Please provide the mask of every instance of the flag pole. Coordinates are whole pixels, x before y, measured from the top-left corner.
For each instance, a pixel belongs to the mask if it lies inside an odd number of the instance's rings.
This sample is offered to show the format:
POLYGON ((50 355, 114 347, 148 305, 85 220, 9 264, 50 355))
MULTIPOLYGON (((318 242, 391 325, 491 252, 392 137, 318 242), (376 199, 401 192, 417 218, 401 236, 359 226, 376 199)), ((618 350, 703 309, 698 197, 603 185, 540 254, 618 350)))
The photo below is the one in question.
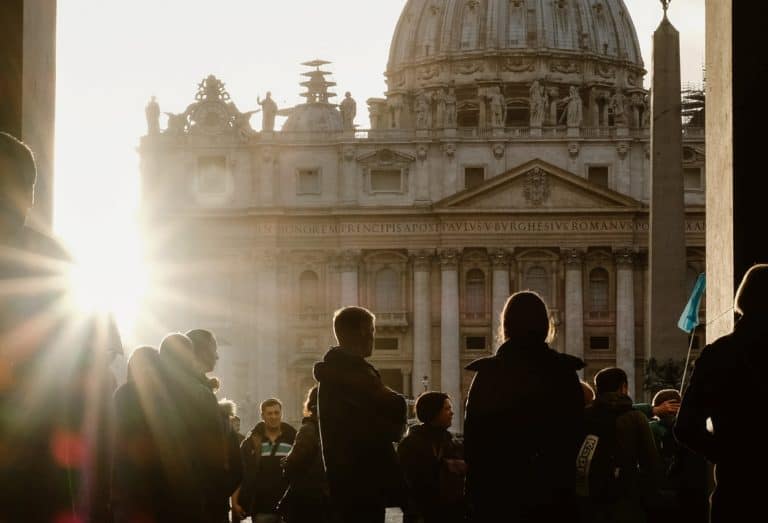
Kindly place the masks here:
POLYGON ((692 350, 693 342, 695 338, 695 327, 690 336, 690 340, 686 360, 683 374, 679 392, 680 392, 681 396, 683 395, 684 387, 685 383, 690 362, 690 359, 692 350))

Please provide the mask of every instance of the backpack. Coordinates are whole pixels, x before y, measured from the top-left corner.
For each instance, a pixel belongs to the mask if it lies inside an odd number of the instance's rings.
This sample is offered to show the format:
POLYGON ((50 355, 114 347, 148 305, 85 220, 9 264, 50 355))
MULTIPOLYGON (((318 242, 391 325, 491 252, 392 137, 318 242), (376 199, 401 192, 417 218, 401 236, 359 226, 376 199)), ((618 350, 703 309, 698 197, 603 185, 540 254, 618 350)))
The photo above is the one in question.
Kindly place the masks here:
POLYGON ((602 503, 614 502, 621 497, 623 491, 622 484, 621 469, 617 457, 617 437, 616 420, 622 412, 610 411, 590 407, 585 410, 585 437, 579 451, 576 462, 577 474, 577 494, 582 497, 602 503))

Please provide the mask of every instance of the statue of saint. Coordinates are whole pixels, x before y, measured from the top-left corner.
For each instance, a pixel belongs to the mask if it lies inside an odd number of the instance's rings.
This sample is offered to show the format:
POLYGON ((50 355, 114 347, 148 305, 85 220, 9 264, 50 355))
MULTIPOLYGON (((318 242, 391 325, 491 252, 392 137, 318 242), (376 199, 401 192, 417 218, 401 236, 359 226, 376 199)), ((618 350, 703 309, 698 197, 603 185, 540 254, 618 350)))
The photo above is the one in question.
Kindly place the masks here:
POLYGON ((267 92, 266 97, 263 101, 257 95, 257 103, 262 107, 262 131, 266 131, 270 132, 274 131, 275 117, 278 111, 277 104, 271 99, 271 92, 267 92))
POLYGON ((545 92, 544 87, 539 84, 538 80, 534 80, 529 91, 530 111, 530 126, 540 128, 544 120, 545 106, 544 108, 545 96, 545 92))
POLYGON ((433 93, 433 97, 435 104, 435 128, 441 128, 445 127, 446 107, 446 95, 444 89, 439 89, 433 93))
POLYGON ((159 122, 160 114, 160 108, 155 96, 152 96, 145 109, 145 113, 147 124, 147 134, 151 136, 160 134, 160 126, 159 122))
POLYGON ((505 103, 505 99, 499 87, 495 87, 489 95, 489 109, 491 120, 491 124, 492 128, 499 128, 504 127, 506 110, 505 103))
POLYGON ((444 127, 454 129, 457 125, 457 101, 454 90, 453 88, 449 88, 448 92, 445 97, 445 110, 444 127))
POLYGON ((354 130, 354 119, 356 115, 357 105, 355 100, 351 96, 351 92, 346 92, 344 100, 340 103, 339 108, 341 113, 343 126, 343 130, 354 130))
POLYGON ((390 118, 390 128, 397 129, 401 127, 401 121, 403 105, 399 98, 390 98, 386 101, 389 108, 390 118))
POLYGON ((567 128, 577 128, 581 126, 583 115, 583 103, 577 88, 572 85, 569 90, 569 96, 562 100, 567 105, 567 109, 562 118, 566 118, 567 128))
POLYGON ((187 127, 187 112, 179 114, 175 114, 168 112, 164 112, 168 116, 168 120, 167 127, 165 133, 175 136, 183 135, 186 131, 187 127))
POLYGON ((620 88, 616 88, 616 90, 610 101, 610 108, 612 109, 614 117, 614 125, 619 126, 626 126, 627 122, 625 110, 625 103, 626 105, 625 97, 620 88))
POLYGON ((416 114, 416 129, 429 129, 431 122, 431 115, 430 113, 431 109, 429 100, 426 94, 422 91, 416 97, 414 110, 416 114))

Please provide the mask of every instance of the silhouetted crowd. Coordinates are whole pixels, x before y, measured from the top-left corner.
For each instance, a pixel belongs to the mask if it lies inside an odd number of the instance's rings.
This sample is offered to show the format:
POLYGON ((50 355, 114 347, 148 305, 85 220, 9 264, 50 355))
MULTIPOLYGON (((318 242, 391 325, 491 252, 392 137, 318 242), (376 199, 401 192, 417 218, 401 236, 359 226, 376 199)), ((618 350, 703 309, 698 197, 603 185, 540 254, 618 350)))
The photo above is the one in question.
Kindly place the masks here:
POLYGON ((585 362, 549 348, 554 332, 547 306, 535 292, 521 291, 509 297, 501 313, 498 351, 467 366, 475 374, 467 399, 462 434, 452 433, 454 399, 441 392, 424 392, 415 401, 416 422, 409 426, 407 399, 385 386, 377 369, 368 362, 375 340, 375 316, 363 307, 345 307, 335 312, 332 327, 337 342, 312 369, 317 383, 307 393, 299 431, 283 421, 283 405, 278 398, 265 398, 260 405, 261 421, 242 436, 235 403, 217 399, 218 379, 209 377, 218 359, 216 335, 204 328, 166 335, 157 347, 137 347, 129 357, 126 383, 118 387, 108 365, 123 347, 110 317, 73 311, 60 273, 70 260, 55 240, 25 225, 35 178, 34 157, 26 146, 8 134, 0 134, 0 522, 217 523, 250 519, 255 523, 384 523, 386 507, 401 507, 405 523, 512 522, 706 522, 738 522, 759 519, 768 454, 755 403, 768 352, 768 265, 756 265, 747 273, 736 295, 734 309, 739 319, 733 332, 703 349, 687 390, 659 390, 650 404, 633 404, 625 371, 614 366, 600 370, 591 385, 578 379, 585 362), (716 488, 709 502, 709 463, 715 465, 716 488))

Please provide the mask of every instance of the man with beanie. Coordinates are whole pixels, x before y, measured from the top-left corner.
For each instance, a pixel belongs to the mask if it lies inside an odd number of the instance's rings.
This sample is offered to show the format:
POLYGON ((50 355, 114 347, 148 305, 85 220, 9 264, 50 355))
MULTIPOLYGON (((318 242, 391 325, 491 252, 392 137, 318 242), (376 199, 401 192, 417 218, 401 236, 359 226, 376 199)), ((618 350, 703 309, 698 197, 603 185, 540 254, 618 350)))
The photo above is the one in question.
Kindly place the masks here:
POLYGON ((404 523, 447 523, 464 521, 466 510, 463 496, 466 467, 463 457, 463 445, 447 430, 451 425, 453 417, 452 403, 448 395, 441 392, 425 392, 416 399, 416 415, 421 424, 413 426, 398 447, 398 454, 408 489, 408 500, 405 512, 404 523))
POLYGON ((405 428, 407 411, 405 399, 384 385, 378 371, 364 359, 372 354, 375 331, 375 317, 366 309, 359 307, 345 307, 335 313, 333 321, 334 333, 339 345, 329 350, 322 361, 314 365, 314 376, 319 383, 318 398, 318 413, 322 452, 326 470, 332 509, 340 523, 384 523, 386 507, 402 506, 405 488, 393 444, 399 441, 405 428))

